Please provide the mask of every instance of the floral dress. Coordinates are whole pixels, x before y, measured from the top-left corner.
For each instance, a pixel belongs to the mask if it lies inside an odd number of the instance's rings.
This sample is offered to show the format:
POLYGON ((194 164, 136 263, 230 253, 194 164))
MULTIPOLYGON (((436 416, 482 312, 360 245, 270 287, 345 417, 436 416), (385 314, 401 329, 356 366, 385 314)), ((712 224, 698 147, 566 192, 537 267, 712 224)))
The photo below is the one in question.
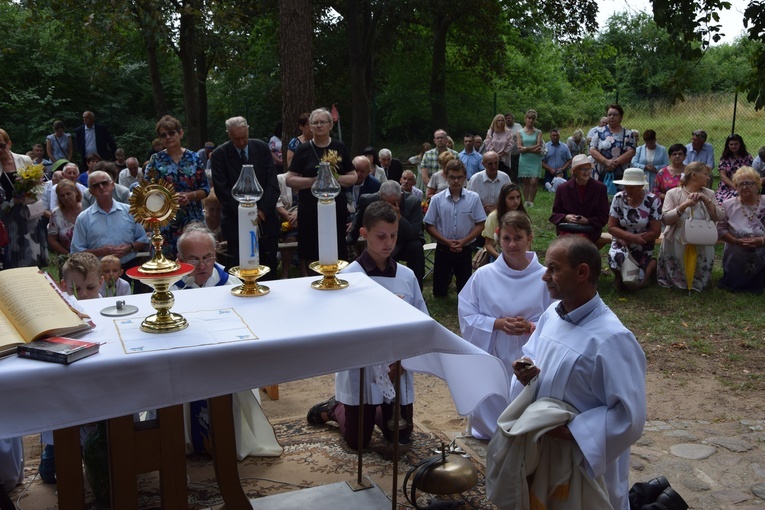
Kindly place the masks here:
MULTIPOLYGON (((635 139, 631 130, 623 128, 615 133, 611 132, 608 125, 598 128, 593 135, 590 144, 590 148, 596 149, 601 155, 607 159, 614 159, 631 149, 635 151, 636 147, 635 139)), ((603 180, 606 173, 605 167, 601 163, 596 163, 596 169, 598 172, 598 180, 603 180)), ((623 174, 623 167, 617 167, 613 173, 614 180, 618 180, 622 178, 623 174)))
MULTIPOLYGON (((731 179, 736 170, 744 166, 751 166, 753 162, 753 158, 749 153, 742 156, 734 156, 721 159, 719 166, 720 175, 724 175, 731 179)), ((714 199, 720 204, 729 199, 738 196, 737 191, 726 183, 721 179, 714 199)))
POLYGON ((670 167, 664 167, 657 173, 654 184, 651 190, 652 193, 658 195, 659 193, 666 194, 669 190, 679 186, 682 173, 673 176, 669 168, 670 167))
MULTIPOLYGON (((619 220, 619 227, 633 234, 642 234, 649 230, 650 220, 661 220, 661 214, 660 210, 661 202, 657 196, 651 193, 646 193, 640 205, 636 208, 629 206, 625 191, 620 191, 613 198, 609 215, 619 220)), ((653 257, 654 242, 643 245, 631 244, 627 247, 621 244, 614 236, 608 254, 609 267, 615 271, 619 271, 629 252, 640 267, 639 279, 643 279, 645 275, 645 270, 653 257)))
MULTIPOLYGON (((203 190, 206 196, 211 191, 205 172, 205 168, 196 152, 185 149, 178 163, 164 150, 153 155, 151 159, 144 169, 144 175, 147 179, 151 179, 151 172, 157 170, 160 179, 164 179, 165 183, 175 189, 177 193, 203 190)), ((201 201, 192 201, 179 209, 173 221, 161 230, 165 243, 163 247, 163 253, 174 260, 177 254, 177 240, 186 224, 197 221, 204 223, 203 205, 201 201)))
MULTIPOLYGON (((718 287, 732 291, 743 291, 759 293, 765 289, 765 247, 760 246, 752 249, 732 244, 726 243, 722 259, 723 276, 718 283, 718 287)), ((718 224, 717 229, 720 236, 729 233, 737 238, 761 237, 765 236, 765 196, 760 196, 757 204, 753 206, 745 206, 736 198, 725 201, 722 206, 726 215, 718 224)))

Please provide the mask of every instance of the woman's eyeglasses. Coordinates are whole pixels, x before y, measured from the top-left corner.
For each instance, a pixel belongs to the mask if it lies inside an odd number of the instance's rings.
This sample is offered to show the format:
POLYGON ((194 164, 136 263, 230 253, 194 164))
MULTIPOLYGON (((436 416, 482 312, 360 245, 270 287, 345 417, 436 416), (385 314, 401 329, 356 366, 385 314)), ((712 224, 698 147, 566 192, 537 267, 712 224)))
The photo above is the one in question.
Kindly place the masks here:
POLYGON ((159 137, 163 139, 172 137, 176 135, 177 133, 178 132, 174 130, 170 130, 170 131, 159 133, 159 137))

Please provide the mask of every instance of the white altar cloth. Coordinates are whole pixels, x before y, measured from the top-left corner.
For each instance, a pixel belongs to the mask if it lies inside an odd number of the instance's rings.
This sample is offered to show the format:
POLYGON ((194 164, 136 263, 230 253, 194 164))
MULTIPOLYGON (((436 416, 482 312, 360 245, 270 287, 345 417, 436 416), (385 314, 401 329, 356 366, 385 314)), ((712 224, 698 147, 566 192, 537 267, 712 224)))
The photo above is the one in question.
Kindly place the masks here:
MULTIPOLYGON (((507 399, 507 377, 503 363, 465 341, 362 274, 346 274, 350 287, 339 291, 316 291, 308 285, 318 277, 267 282, 271 294, 256 298, 241 298, 230 295, 230 287, 191 289, 173 293, 176 301, 173 311, 180 313, 233 307, 258 338, 254 340, 126 354, 118 337, 113 318, 101 317, 100 310, 116 303, 115 297, 80 302, 97 326, 84 340, 104 342, 99 353, 68 366, 25 359, 12 356, 0 360, 0 439, 77 425, 214 396, 405 358, 405 367, 438 375, 446 379, 460 414, 469 414, 483 399, 495 394, 507 399)), ((139 307, 138 317, 153 313, 147 294, 120 297, 128 303, 139 307)), ((146 334, 152 343, 171 344, 173 334, 146 334)))

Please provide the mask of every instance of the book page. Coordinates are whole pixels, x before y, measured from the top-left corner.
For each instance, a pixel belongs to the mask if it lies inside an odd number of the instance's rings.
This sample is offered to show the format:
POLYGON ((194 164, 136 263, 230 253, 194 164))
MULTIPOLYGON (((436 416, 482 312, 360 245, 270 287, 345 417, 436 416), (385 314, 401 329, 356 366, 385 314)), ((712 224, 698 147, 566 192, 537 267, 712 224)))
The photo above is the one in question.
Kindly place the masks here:
POLYGON ((5 316, 0 316, 0 352, 1 352, 14 345, 24 343, 23 339, 10 322, 5 316))
POLYGON ((0 271, 0 307, 7 318, 21 335, 26 342, 30 341, 43 333, 53 332, 82 326, 82 322, 50 285, 44 275, 40 274, 36 267, 11 269, 0 271))

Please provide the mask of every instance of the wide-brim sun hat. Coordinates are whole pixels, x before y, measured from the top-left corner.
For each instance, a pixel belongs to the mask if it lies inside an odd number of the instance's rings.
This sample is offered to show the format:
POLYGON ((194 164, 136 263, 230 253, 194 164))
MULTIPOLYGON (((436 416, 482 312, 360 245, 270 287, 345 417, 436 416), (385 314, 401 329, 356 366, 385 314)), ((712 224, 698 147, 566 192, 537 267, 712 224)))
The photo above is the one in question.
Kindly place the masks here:
POLYGON ((583 154, 575 155, 572 160, 571 171, 573 171, 579 167, 587 164, 592 166, 592 162, 588 156, 583 154))
POLYGON ((622 179, 613 181, 613 183, 617 185, 628 186, 645 186, 647 183, 643 169, 637 168, 629 168, 624 171, 622 179))

